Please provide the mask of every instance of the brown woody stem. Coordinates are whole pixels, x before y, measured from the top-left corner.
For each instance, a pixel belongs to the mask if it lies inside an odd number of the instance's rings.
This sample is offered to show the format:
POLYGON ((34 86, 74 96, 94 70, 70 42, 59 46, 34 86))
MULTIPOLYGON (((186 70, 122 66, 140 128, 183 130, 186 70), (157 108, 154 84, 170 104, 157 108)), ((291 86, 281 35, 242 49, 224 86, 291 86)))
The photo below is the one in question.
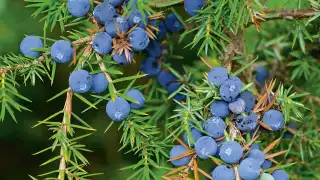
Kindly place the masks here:
POLYGON ((286 19, 290 20, 297 19, 309 18, 319 13, 320 11, 316 10, 310 10, 296 9, 293 9, 289 10, 280 10, 266 11, 266 14, 272 15, 276 15, 270 18, 266 18, 266 21, 273 20, 286 19))
MULTIPOLYGON (((69 88, 67 92, 67 95, 64 108, 64 114, 62 123, 62 127, 61 130, 64 136, 67 136, 67 125, 71 118, 72 110, 72 90, 69 88)), ((65 158, 66 155, 64 149, 63 151, 63 146, 61 146, 60 153, 61 158, 60 161, 59 170, 59 174, 58 178, 59 180, 63 180, 65 179, 65 175, 67 167, 67 161, 65 158)))

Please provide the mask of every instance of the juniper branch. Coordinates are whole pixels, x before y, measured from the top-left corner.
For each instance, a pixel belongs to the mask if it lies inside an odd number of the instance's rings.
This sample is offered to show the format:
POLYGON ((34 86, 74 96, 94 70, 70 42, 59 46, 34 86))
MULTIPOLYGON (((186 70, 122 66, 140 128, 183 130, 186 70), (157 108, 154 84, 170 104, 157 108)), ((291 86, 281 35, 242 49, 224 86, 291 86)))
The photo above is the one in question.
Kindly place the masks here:
POLYGON ((298 19, 308 18, 312 17, 320 12, 319 10, 312 9, 308 10, 300 9, 290 9, 286 10, 278 10, 266 11, 265 14, 267 15, 271 15, 273 14, 274 16, 270 18, 265 18, 266 21, 274 20, 285 19, 291 20, 298 19))
POLYGON ((312 9, 285 9, 283 10, 273 10, 267 11, 260 13, 255 14, 253 22, 251 22, 245 27, 248 27, 254 24, 258 27, 260 26, 260 23, 265 22, 276 20, 298 20, 308 18, 310 18, 320 13, 320 10, 312 9))
POLYGON ((276 76, 283 80, 284 82, 292 85, 293 89, 299 93, 309 93, 307 96, 305 96, 307 99, 312 101, 315 102, 320 105, 320 98, 318 96, 312 95, 312 94, 301 88, 293 84, 292 83, 289 79, 289 78, 282 76, 283 75, 279 73, 275 73, 275 77, 276 76))
MULTIPOLYGON (((312 17, 320 12, 319 10, 311 9, 313 10, 292 9, 290 10, 277 10, 267 11, 263 13, 262 17, 264 20, 258 22, 264 22, 274 20, 286 19, 290 20, 297 19, 309 18, 312 17), (273 17, 267 18, 267 16, 271 16, 273 17)), ((232 60, 235 55, 243 55, 244 53, 244 46, 243 33, 241 32, 237 32, 239 33, 235 35, 230 32, 226 32, 232 39, 232 41, 228 44, 226 53, 221 57, 222 62, 225 67, 229 66, 232 60)), ((248 24, 251 25, 255 23, 253 23, 248 24)))
MULTIPOLYGON (((64 114, 62 124, 62 132, 66 137, 67 135, 67 121, 70 121, 72 112, 72 90, 69 88, 67 92, 67 95, 64 108, 64 114)), ((66 171, 66 164, 67 162, 65 158, 66 155, 63 149, 63 146, 61 146, 60 153, 61 158, 60 161, 59 170, 59 174, 58 179, 60 180, 64 180, 65 175, 66 171)))
POLYGON ((230 66, 232 60, 235 55, 243 55, 244 53, 244 41, 243 32, 237 32, 239 33, 235 35, 230 32, 227 32, 232 39, 232 41, 228 44, 227 49, 227 50, 224 55, 220 57, 223 64, 226 67, 230 66))
POLYGON ((9 71, 13 71, 29 67, 31 66, 40 64, 45 62, 45 57, 51 54, 49 53, 51 52, 46 52, 44 53, 39 57, 30 63, 26 64, 18 64, 14 66, 9 66, 5 67, 2 69, 0 71, 1 74, 6 73, 9 71))
POLYGON ((108 72, 107 74, 107 70, 105 65, 102 61, 101 63, 100 61, 99 66, 101 70, 101 72, 102 70, 105 75, 109 83, 112 83, 113 81, 110 75, 109 74, 108 72))
MULTIPOLYGON (((39 57, 30 63, 26 64, 18 64, 14 66, 8 66, 1 69, 0 70, 0 74, 5 73, 7 73, 9 71, 15 71, 20 69, 27 68, 31 66, 37 65, 45 62, 46 56, 50 55, 50 51, 46 51, 48 52, 45 52, 39 57)), ((82 38, 78 40, 77 40, 72 43, 73 47, 79 47, 79 46, 89 42, 93 39, 92 38, 91 36, 87 36, 89 37, 82 38)))

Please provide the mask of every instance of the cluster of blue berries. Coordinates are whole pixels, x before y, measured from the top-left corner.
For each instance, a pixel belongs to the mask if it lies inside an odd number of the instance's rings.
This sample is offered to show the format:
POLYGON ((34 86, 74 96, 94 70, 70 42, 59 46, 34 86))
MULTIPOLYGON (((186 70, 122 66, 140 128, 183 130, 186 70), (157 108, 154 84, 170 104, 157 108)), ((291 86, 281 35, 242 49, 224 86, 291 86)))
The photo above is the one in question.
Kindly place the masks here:
MULTIPOLYGON (((190 140, 185 131, 183 139, 190 147, 194 147, 196 155, 201 159, 208 159, 211 157, 219 158, 226 164, 220 165, 213 170, 212 177, 215 180, 234 180, 236 179, 234 170, 230 167, 237 165, 238 167, 238 173, 243 180, 254 180, 259 178, 259 176, 267 176, 271 179, 280 180, 288 180, 289 178, 288 174, 281 170, 275 170, 272 174, 260 173, 260 169, 266 169, 270 168, 272 164, 271 160, 264 158, 269 154, 266 154, 260 150, 258 145, 256 144, 251 145, 251 149, 249 152, 245 153, 241 145, 235 141, 227 141, 223 140, 227 127, 225 120, 225 118, 230 116, 232 113, 235 117, 235 124, 240 131, 247 132, 254 132, 258 124, 259 119, 257 115, 253 110, 256 104, 256 100, 252 93, 248 91, 242 91, 243 83, 238 77, 229 75, 226 68, 220 67, 214 67, 208 74, 208 83, 218 88, 220 93, 221 100, 215 100, 210 106, 212 117, 201 123, 205 132, 205 133, 192 127, 190 130, 194 144, 190 140)), ((263 114, 262 121, 274 131, 280 130, 284 125, 284 118, 281 112, 272 108, 263 114)), ((189 151, 182 145, 177 145, 172 148, 170 152, 170 159, 189 151)), ((182 166, 189 163, 191 156, 186 156, 180 159, 173 160, 172 163, 175 166, 182 166)))
MULTIPOLYGON (((157 80, 161 87, 165 88, 167 90, 168 94, 170 94, 174 92, 180 88, 181 87, 181 83, 175 75, 170 72, 166 70, 161 70, 160 64, 158 68, 157 66, 157 72, 159 73, 155 73, 155 70, 153 76, 157 76, 157 80)), ((177 94, 173 97, 175 100, 182 101, 187 97, 185 95, 181 94, 177 94)), ((151 62, 147 62, 151 60, 146 59, 143 64, 142 68, 144 68, 146 64, 153 63, 151 62)), ((148 76, 151 76, 150 72, 149 74, 148 72, 148 76)), ((158 63, 160 62, 155 62, 158 63)))
POLYGON ((91 74, 90 75, 88 71, 80 69, 80 70, 73 71, 69 77, 69 86, 72 90, 73 92, 80 93, 87 93, 90 89, 92 93, 100 93, 104 92, 107 88, 109 83, 104 73, 91 74))
MULTIPOLYGON (((99 73, 91 75, 85 70, 78 70, 72 72, 69 78, 69 85, 73 92, 80 93, 84 93, 89 91, 90 89, 92 93, 100 93, 106 90, 108 86, 108 81, 104 73, 99 73)), ((106 106, 106 112, 109 117, 114 121, 121 121, 128 117, 131 109, 138 109, 144 106, 145 100, 142 93, 139 90, 131 88, 126 94, 126 96, 136 101, 129 103, 124 99, 118 96, 114 101, 110 99, 106 106)))
MULTIPOLYGON (((266 154, 259 150, 259 147, 252 145, 252 149, 244 158, 244 152, 241 145, 235 141, 229 141, 218 143, 210 136, 202 136, 197 139, 194 149, 197 156, 201 159, 208 159, 212 156, 218 157, 226 163, 221 165, 214 168, 212 172, 212 178, 215 180, 235 180, 236 178, 235 171, 231 167, 235 165, 238 166, 238 173, 240 177, 244 180, 255 180, 260 177, 266 176, 270 179, 277 180, 289 180, 289 176, 286 172, 282 170, 278 170, 274 171, 271 175, 266 173, 260 173, 260 169, 267 169, 271 167, 272 163, 269 159, 265 159, 266 154)), ((174 158, 187 152, 188 150, 182 145, 176 145, 171 149, 170 154, 170 158, 174 158)), ((182 166, 186 165, 190 162, 191 156, 183 156, 182 158, 171 161, 174 166, 182 166)))
POLYGON ((143 17, 137 9, 133 10, 129 17, 124 17, 117 13, 116 5, 117 6, 123 3, 123 1, 108 0, 98 5, 94 8, 93 15, 96 21, 100 24, 105 25, 105 31, 98 34, 94 39, 92 44, 94 51, 102 55, 105 55, 110 53, 114 49, 113 57, 114 61, 121 65, 127 65, 133 60, 133 56, 132 51, 142 51, 147 48, 150 41, 148 34, 145 29, 148 22, 148 16, 145 14, 143 17), (118 46, 112 42, 112 38, 120 40, 119 45, 121 47, 115 48, 118 46), (124 52, 121 48, 128 49, 129 54, 124 53, 124 52), (134 28, 128 35, 127 33, 130 28, 134 28))
MULTIPOLYGON (((166 60, 161 56, 165 53, 165 49, 161 43, 161 40, 163 40, 168 32, 177 32, 181 31, 184 27, 175 15, 175 14, 171 13, 166 17, 165 21, 159 21, 157 39, 150 42, 146 50, 148 56, 145 58, 141 64, 141 71, 148 75, 146 77, 156 77, 158 82, 161 86, 167 90, 168 94, 170 94, 174 92, 180 88, 181 84, 178 80, 176 76, 167 70, 163 70, 161 65, 166 60)), ((179 101, 185 100, 185 95, 177 94, 173 98, 179 101)))
MULTIPOLYGON (((79 93, 87 93, 90 89, 92 93, 100 93, 106 90, 108 86, 108 81, 104 73, 90 74, 85 70, 78 70, 71 73, 69 77, 69 86, 74 92, 79 93)), ((74 53, 71 43, 65 40, 58 40, 52 45, 51 50, 51 56, 54 61, 58 63, 66 63, 71 61, 74 53)), ((22 40, 20 47, 21 52, 26 56, 30 57, 35 58, 40 56, 40 52, 33 49, 36 48, 43 48, 43 44, 42 40, 38 37, 34 36, 27 36, 22 40)))
MULTIPOLYGON (((108 81, 104 73, 100 73, 91 75, 85 70, 79 70, 72 72, 69 78, 69 85, 71 89, 75 92, 80 93, 84 93, 90 90, 93 93, 100 93, 106 90, 108 86, 108 81)), ((138 109, 144 106, 145 100, 142 93, 139 90, 131 88, 126 94, 126 96, 136 101, 130 103, 121 97, 117 97, 114 101, 110 99, 106 106, 106 113, 110 118, 111 120, 116 121, 121 121, 128 117, 131 109, 138 109)))
MULTIPOLYGON (((58 63, 67 63, 71 61, 74 54, 74 51, 72 45, 73 44, 68 41, 64 40, 57 40, 52 46, 50 50, 51 52, 51 56, 54 61, 58 63)), ((36 48, 44 48, 43 42, 42 41, 39 37, 35 36, 28 36, 23 39, 23 40, 20 45, 20 51, 21 51, 23 55, 33 58, 36 58, 40 56, 40 51, 37 51, 36 48)))
MULTIPOLYGON (((237 116, 236 119, 236 124, 238 128, 242 131, 253 131, 258 124, 258 118, 256 114, 252 110, 255 105, 255 98, 250 91, 246 91, 240 92, 243 86, 243 82, 239 78, 235 76, 229 76, 226 68, 220 67, 214 67, 208 74, 208 82, 213 85, 219 88, 220 94, 222 100, 216 100, 210 105, 210 109, 212 114, 215 118, 225 118, 229 116, 231 111, 233 113, 237 116)), ((219 121, 223 121, 222 119, 219 121)))
POLYGON ((152 77, 156 76, 160 73, 161 67, 161 61, 164 61, 161 57, 164 53, 165 50, 161 42, 166 36, 168 32, 177 32, 181 31, 184 27, 182 24, 175 15, 175 14, 171 13, 166 17, 164 21, 158 21, 160 22, 153 21, 153 23, 158 23, 158 25, 155 24, 153 25, 158 27, 158 32, 155 40, 150 41, 150 42, 145 50, 147 54, 147 58, 142 62, 141 66, 141 70, 150 77, 152 77), (157 58, 160 58, 158 62, 157 58))
MULTIPOLYGON (((214 67, 208 74, 208 82, 219 88, 220 95, 223 100, 216 100, 210 105, 210 109, 213 116, 217 116, 223 118, 229 116, 230 112, 234 113, 237 117, 236 118, 236 124, 239 130, 247 132, 254 130, 258 124, 258 116, 252 110, 255 106, 255 98, 251 92, 247 91, 241 91, 243 84, 239 78, 235 76, 229 76, 226 68, 220 67, 214 67)), ((263 116, 262 121, 274 131, 280 130, 284 125, 284 118, 281 112, 277 110, 271 109, 266 112, 263 116)))
MULTIPOLYGON (((161 42, 165 37, 168 32, 178 32, 184 28, 182 24, 173 13, 168 15, 164 21, 158 21, 154 19, 148 19, 148 14, 142 14, 138 10, 137 6, 132 6, 133 11, 128 17, 124 17, 120 14, 117 8, 121 5, 126 5, 127 2, 122 0, 106 0, 94 7, 93 16, 97 23, 104 25, 104 31, 95 35, 91 43, 93 49, 97 54, 104 55, 112 53, 114 61, 121 65, 129 64, 133 59, 133 55, 132 51, 147 51, 148 57, 141 65, 142 70, 150 77, 157 76, 160 84, 170 93, 174 92, 181 86, 179 82, 174 82, 178 79, 171 73, 165 70, 161 70, 161 63, 157 60, 163 53, 161 42), (158 31, 157 36, 157 40, 150 41, 148 34, 146 30, 147 26, 157 27, 158 31), (115 44, 113 42, 119 42, 119 47, 115 44), (128 55, 125 47, 130 50, 128 55)), ((108 86, 108 81, 104 73, 92 74, 85 70, 82 69, 72 72, 69 78, 69 87, 76 93, 85 93, 89 91, 93 93, 100 93, 105 91, 108 86)), ((110 100, 107 104, 106 110, 109 117, 115 121, 120 121, 126 118, 129 114, 131 109, 137 109, 143 106, 145 101, 142 93, 138 90, 134 89, 130 89, 126 95, 136 101, 136 103, 128 103, 124 98, 117 97, 114 101, 110 100)), ((66 40, 58 40, 50 47, 50 53, 53 61, 63 64, 71 61, 74 55, 74 48, 72 43, 66 40)), ((32 58, 36 58, 40 56, 40 52, 36 48, 44 48, 44 44, 40 38, 36 36, 26 36, 20 46, 21 51, 24 55, 32 58)), ((70 14, 75 17, 81 17, 87 15, 90 9, 91 4, 90 0, 68 0, 67 8, 70 14)), ((183 100, 186 96, 178 94, 174 98, 178 100, 183 100)))
MULTIPOLYGON (((148 19, 148 14, 141 14, 135 6, 131 7, 134 11, 127 17, 123 17, 122 15, 118 14, 117 7, 125 2, 122 0, 105 0, 105 2, 99 4, 94 8, 93 15, 94 19, 100 24, 104 25, 105 31, 95 35, 92 41, 92 49, 97 53, 101 55, 112 54, 114 61, 121 65, 129 64, 133 59, 133 51, 139 52, 140 51, 146 50, 149 57, 158 58, 162 53, 162 49, 160 41, 165 37, 167 32, 177 32, 183 29, 183 26, 176 16, 172 13, 168 15, 164 21, 158 21, 154 19, 148 19), (150 41, 149 35, 146 30, 147 26, 151 26, 153 29, 158 29, 157 40, 150 41)), ((71 43, 65 40, 59 40, 54 43, 51 48, 51 55, 53 60, 58 63, 67 63, 71 61, 74 54, 74 51, 71 43)), ((36 48, 43 48, 44 46, 42 41, 39 37, 33 36, 27 36, 22 42, 20 46, 21 52, 26 56, 36 58, 40 56, 40 52, 33 49, 36 48)), ((76 17, 84 16, 90 11, 90 0, 68 0, 68 10, 70 14, 76 17)))
MULTIPOLYGON (((92 47, 95 52, 99 54, 104 55, 112 53, 114 61, 121 65, 125 65, 130 63, 133 59, 132 51, 141 51, 147 48, 150 41, 148 34, 145 29, 148 23, 148 15, 146 14, 142 15, 135 7, 129 17, 124 17, 117 12, 117 7, 122 7, 119 5, 125 5, 123 0, 105 0, 103 3, 99 4, 94 8, 93 12, 93 16, 96 22, 104 26, 105 31, 97 34, 94 38, 92 42, 92 47), (134 28, 131 32, 127 34, 130 28, 134 28), (118 46, 113 42, 116 42, 120 45, 118 46), (127 49, 126 54, 123 48, 127 49), (113 39, 120 40, 118 41, 113 41, 113 39)), ((68 10, 70 14, 76 17, 85 16, 89 12, 90 6, 90 0, 68 0, 68 10)))
POLYGON ((139 109, 144 106, 145 102, 144 96, 143 95, 139 90, 131 88, 126 94, 126 96, 136 101, 137 102, 132 102, 130 103, 124 99, 120 97, 118 97, 114 100, 116 101, 111 100, 107 103, 106 110, 107 115, 109 116, 111 120, 116 121, 118 122, 123 120, 128 117, 129 114, 131 110, 132 109, 136 110, 139 109))
MULTIPOLYGON (((90 89, 92 93, 99 93, 103 92, 107 89, 108 85, 108 81, 104 73, 90 74, 85 70, 78 70, 71 73, 69 77, 69 86, 74 92, 79 93, 87 93, 90 89)), ((71 61, 74 53, 74 51, 71 43, 65 40, 58 40, 52 45, 51 50, 51 56, 54 61, 58 63, 66 63, 71 61)), ((38 37, 34 36, 27 36, 22 40, 20 47, 21 52, 26 56, 30 57, 35 58, 40 56, 40 52, 33 49, 36 48, 43 48, 43 44, 42 40, 38 37)))

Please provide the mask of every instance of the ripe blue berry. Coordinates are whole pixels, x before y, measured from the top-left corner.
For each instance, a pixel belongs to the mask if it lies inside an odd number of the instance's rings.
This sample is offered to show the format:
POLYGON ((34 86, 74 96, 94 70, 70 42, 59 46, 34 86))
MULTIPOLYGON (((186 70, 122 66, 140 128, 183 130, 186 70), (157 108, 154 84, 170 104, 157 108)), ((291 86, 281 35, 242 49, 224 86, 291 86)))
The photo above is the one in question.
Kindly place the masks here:
POLYGON ((35 36, 26 36, 22 41, 20 45, 20 50, 25 56, 29 56, 35 58, 39 57, 40 56, 40 52, 38 51, 32 50, 32 48, 43 48, 44 46, 42 41, 39 37, 35 36))
POLYGON ((239 79, 235 77, 231 77, 221 85, 220 90, 220 95, 224 101, 231 102, 236 100, 241 91, 243 84, 239 79))
POLYGON ((120 55, 117 53, 116 52, 113 56, 113 60, 119 64, 120 65, 126 65, 132 62, 133 60, 133 53, 131 52, 129 52, 130 56, 129 54, 129 59, 126 58, 125 52, 124 52, 120 55))
POLYGON ((255 76, 256 81, 260 84, 263 85, 266 80, 267 80, 269 73, 267 69, 261 66, 259 66, 255 68, 256 75, 255 76))
MULTIPOLYGON (((265 169, 269 169, 272 165, 272 161, 268 159, 264 159, 266 160, 262 163, 261 168, 265 170, 265 169)), ((268 155, 267 153, 266 156, 268 155)))
POLYGON ((128 42, 132 45, 132 49, 136 51, 141 51, 145 49, 148 45, 150 41, 148 35, 144 29, 137 27, 128 35, 128 42))
POLYGON ((116 9, 110 4, 106 2, 105 2, 98 5, 94 8, 93 15, 96 21, 100 24, 106 24, 106 22, 111 21, 112 21, 115 16, 116 18, 116 9))
POLYGON ((128 116, 130 112, 130 106, 128 102, 124 99, 119 97, 117 97, 114 102, 111 100, 110 99, 106 106, 106 112, 108 116, 109 116, 111 120, 116 121, 121 121, 128 117, 128 116))
POLYGON ((164 22, 162 21, 160 21, 158 27, 159 32, 158 33, 157 39, 162 40, 165 38, 167 33, 167 29, 164 22))
POLYGON ((260 173, 260 166, 258 161, 252 158, 245 158, 240 164, 238 170, 240 177, 244 180, 255 180, 259 177, 260 173))
POLYGON ((213 116, 205 122, 204 128, 208 133, 211 137, 215 138, 219 138, 223 136, 224 136, 224 130, 226 129, 226 125, 224 121, 219 117, 215 116, 213 116))
POLYGON ((215 180, 234 180, 236 179, 235 174, 233 170, 233 169, 226 165, 221 165, 217 166, 213 171, 212 174, 212 178, 215 180))
POLYGON ((240 98, 244 100, 245 104, 245 112, 250 112, 255 106, 255 98, 252 94, 252 93, 248 91, 243 91, 245 92, 240 93, 240 98))
POLYGON ((271 92, 269 95, 269 99, 267 99, 267 104, 271 103, 272 100, 274 96, 271 92), (270 98, 270 102, 269 100, 270 98))
POLYGON ((163 52, 162 46, 160 41, 154 40, 156 41, 150 41, 150 42, 147 48, 146 49, 147 52, 150 57, 158 57, 162 55, 162 50, 163 52))
POLYGON ((259 145, 260 144, 254 143, 251 145, 253 149, 258 149, 259 151, 260 147, 259 145))
POLYGON ((178 19, 175 15, 175 14, 172 13, 168 15, 165 20, 165 24, 167 28, 170 32, 177 32, 181 31, 184 27, 183 25, 178 19))
POLYGON ((272 175, 273 176, 275 180, 289 180, 289 176, 285 171, 281 170, 277 170, 273 172, 272 175))
POLYGON ((280 111, 271 109, 272 110, 268 110, 263 116, 262 121, 267 125, 274 131, 278 131, 279 130, 283 127, 284 123, 284 118, 281 112, 280 111))
POLYGON ((253 112, 251 112, 245 116, 243 115, 242 114, 237 116, 236 120, 236 124, 239 130, 240 129, 242 131, 248 132, 249 131, 253 131, 255 129, 258 124, 258 119, 257 115, 253 112))
POLYGON ((145 100, 143 95, 139 90, 135 89, 131 89, 126 93, 126 97, 127 96, 137 101, 138 103, 139 104, 135 103, 132 103, 131 101, 130 106, 132 109, 138 109, 144 106, 145 100))
POLYGON ((235 114, 242 114, 240 113, 244 112, 245 108, 245 101, 243 99, 239 98, 235 101, 231 102, 228 104, 230 111, 231 111, 235 114))
MULTIPOLYGON (((181 85, 180 84, 176 82, 174 82, 170 83, 167 87, 167 90, 168 94, 171 94, 180 88, 181 85)), ((187 97, 184 95, 179 93, 177 94, 173 97, 173 98, 179 101, 181 101, 185 99, 187 97)))
MULTIPOLYGON (((259 127, 257 125, 256 128, 252 129, 254 130, 249 131, 250 136, 252 139, 254 135, 259 127)), ((237 125, 237 127, 238 127, 238 126, 237 125)), ((261 129, 260 128, 260 130, 261 130, 261 129)))
POLYGON ((69 86, 72 90, 73 91, 77 93, 85 93, 89 91, 92 86, 92 76, 87 72, 89 71, 83 70, 76 70, 78 71, 73 71, 69 77, 69 86))
MULTIPOLYGON (((195 143, 200 137, 204 136, 203 135, 202 132, 194 128, 191 128, 190 130, 192 137, 195 143)), ((189 138, 187 134, 187 132, 184 132, 183 138, 184 142, 190 145, 193 144, 190 142, 192 142, 189 138)))
POLYGON ((216 67, 212 69, 211 70, 208 74, 208 82, 218 87, 220 87, 224 82, 228 80, 229 76, 228 75, 227 69, 223 67, 216 67))
POLYGON ((130 27, 134 27, 135 25, 139 25, 137 26, 143 29, 145 29, 148 22, 148 17, 145 13, 143 17, 142 15, 138 10, 134 10, 130 15, 128 19, 128 20, 130 27))
MULTIPOLYGON (((150 25, 154 27, 157 27, 158 21, 159 20, 148 20, 148 25, 150 25)), ((152 31, 154 31, 153 29, 152 31)))
POLYGON ((157 79, 159 83, 162 87, 167 88, 171 82, 175 81, 177 78, 170 72, 163 70, 159 73, 159 74, 157 78, 157 79))
POLYGON ((226 163, 233 164, 239 162, 239 161, 243 155, 243 151, 241 145, 238 143, 234 141, 226 141, 228 142, 223 143, 220 149, 220 151, 219 155, 223 161, 228 162, 226 163))
POLYGON ((214 116, 218 116, 222 118, 224 118, 228 116, 229 114, 229 110, 228 103, 224 101, 216 100, 210 105, 211 114, 214 116))
POLYGON ((141 66, 141 70, 150 77, 156 76, 160 73, 161 69, 161 64, 158 60, 153 57, 148 57, 142 62, 141 66))
MULTIPOLYGON (((184 146, 180 145, 177 145, 173 147, 170 152, 170 159, 171 159, 180 155, 186 152, 187 152, 187 150, 184 146)), ((175 166, 183 166, 188 164, 191 158, 190 156, 188 156, 175 160, 171 161, 171 163, 175 166)))
POLYGON ((104 73, 96 73, 98 74, 93 74, 92 77, 92 81, 91 92, 94 93, 99 93, 103 92, 107 89, 108 85, 108 81, 104 73))
POLYGON ((126 18, 120 16, 113 18, 113 21, 110 21, 106 22, 105 26, 105 30, 112 38, 118 37, 117 34, 117 29, 118 27, 119 33, 126 32, 129 30, 129 24, 126 18), (117 28, 115 27, 117 26, 117 28))
POLYGON ((260 180, 274 180, 273 176, 267 173, 262 173, 261 178, 260 176, 260 180))
MULTIPOLYGON (((288 138, 292 138, 293 136, 293 134, 288 131, 284 133, 283 138, 287 139, 288 138)), ((295 130, 297 129, 295 124, 290 123, 288 126, 288 128, 295 130)))
POLYGON ((96 52, 102 55, 105 55, 111 52, 112 48, 112 37, 105 32, 99 32, 94 38, 92 42, 92 47, 94 50, 96 52))
POLYGON ((251 158, 255 159, 259 162, 260 166, 262 165, 265 160, 265 156, 264 152, 261 151, 257 149, 253 149, 248 153, 247 158, 251 158))
POLYGON ((123 4, 121 3, 125 0, 104 0, 104 2, 106 2, 110 4, 115 7, 121 4, 123 4))
POLYGON ((190 16, 194 16, 195 15, 199 13, 195 11, 198 10, 200 10, 204 5, 205 1, 203 0, 185 0, 184 3, 184 7, 186 11, 190 16))
POLYGON ((211 156, 214 156, 216 153, 217 149, 217 145, 214 139, 208 136, 202 136, 204 137, 200 137, 196 142, 195 147, 195 151, 199 158, 204 159, 208 159, 210 155, 211 156))
POLYGON ((235 76, 230 76, 228 80, 233 80, 237 85, 242 86, 243 86, 243 83, 239 77, 235 76))
MULTIPOLYGON (((159 30, 158 23, 159 25, 159 20, 148 20, 148 29, 149 29, 154 33, 155 33, 156 36, 158 31, 152 28, 152 27, 156 28, 159 30), (151 27, 149 26, 153 26, 151 27)), ((156 39, 159 40, 158 36, 156 39)))
POLYGON ((80 17, 84 16, 89 12, 90 8, 90 1, 88 0, 68 0, 68 10, 71 15, 75 17, 80 17))
POLYGON ((71 61, 74 54, 74 49, 73 51, 72 45, 71 43, 65 40, 59 40, 54 43, 51 48, 51 55, 53 60, 58 63, 67 63, 71 61))

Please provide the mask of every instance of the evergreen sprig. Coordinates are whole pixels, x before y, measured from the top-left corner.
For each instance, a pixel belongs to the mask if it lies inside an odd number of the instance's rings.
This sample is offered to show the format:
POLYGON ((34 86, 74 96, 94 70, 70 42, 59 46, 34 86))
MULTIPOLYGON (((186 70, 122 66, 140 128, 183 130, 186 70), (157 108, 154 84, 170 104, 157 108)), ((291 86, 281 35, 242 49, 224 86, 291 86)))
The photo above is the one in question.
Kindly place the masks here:
MULTIPOLYGON (((44 166, 59 160, 60 161, 58 170, 54 170, 37 176, 41 177, 46 177, 46 179, 64 179, 68 178, 69 179, 87 179, 87 178, 98 174, 91 174, 83 169, 90 163, 88 161, 82 153, 85 152, 91 152, 91 150, 87 149, 85 145, 78 143, 78 141, 91 135, 91 132, 95 130, 81 118, 72 112, 72 99, 73 93, 69 87, 66 91, 66 100, 65 104, 64 109, 58 112, 53 114, 47 118, 43 120, 38 122, 34 127, 36 127, 43 124, 48 126, 50 130, 54 133, 50 138, 53 142, 52 146, 51 146, 33 154, 36 155, 43 153, 50 150, 53 152, 59 148, 60 153, 52 158, 42 163, 40 166, 44 166), (75 132, 76 129, 91 131, 89 133, 76 137, 75 132), (62 115, 62 122, 57 122, 53 120, 62 115), (79 121, 77 124, 72 122, 72 119, 79 121)), ((82 96, 74 94, 78 97, 82 96)))

